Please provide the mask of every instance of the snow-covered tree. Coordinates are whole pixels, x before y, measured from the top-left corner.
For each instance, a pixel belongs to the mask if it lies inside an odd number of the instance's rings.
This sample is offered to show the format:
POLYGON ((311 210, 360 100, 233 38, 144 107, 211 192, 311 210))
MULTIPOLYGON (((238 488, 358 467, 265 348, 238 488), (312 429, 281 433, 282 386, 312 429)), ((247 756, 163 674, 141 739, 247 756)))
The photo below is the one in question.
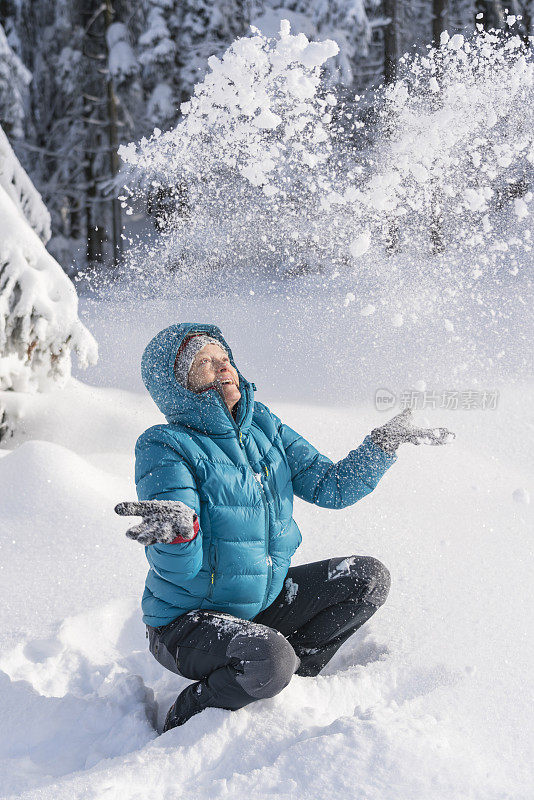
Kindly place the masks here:
POLYGON ((13 429, 17 416, 17 401, 9 392, 27 392, 42 391, 64 383, 70 374, 71 352, 75 351, 82 366, 96 362, 97 348, 95 340, 79 320, 77 312, 78 300, 74 287, 61 268, 44 246, 51 221, 41 198, 22 169, 2 130, 0 128, 0 439, 13 429))
POLYGON ((10 24, 21 33, 19 37, 19 55, 32 72, 33 78, 29 88, 30 93, 24 141, 13 143, 19 158, 41 193, 51 213, 53 236, 49 246, 51 250, 66 268, 71 264, 73 253, 84 245, 85 231, 84 207, 86 194, 85 188, 84 159, 83 99, 81 91, 83 84, 83 62, 78 28, 73 22, 68 2, 64 0, 18 0, 15 15, 10 24))
POLYGON ((13 137, 20 137, 23 133, 23 120, 25 116, 28 88, 32 76, 11 48, 2 25, 0 23, 0 123, 8 134, 13 137))
POLYGON ((39 194, 17 160, 6 136, 0 127, 0 185, 13 204, 17 208, 34 231, 45 244, 51 237, 51 223, 50 216, 39 194))
POLYGON ((146 100, 146 116, 149 123, 164 129, 168 128, 175 119, 180 98, 179 83, 179 73, 177 65, 177 47, 174 35, 177 27, 177 13, 173 0, 147 0, 144 5, 144 16, 138 41, 139 62, 142 68, 142 74, 146 100))
POLYGON ((189 98, 195 84, 201 81, 207 70, 207 60, 212 55, 220 55, 235 38, 246 33, 250 20, 243 0, 145 0, 142 4, 143 20, 135 22, 140 28, 138 39, 138 58, 142 68, 143 85, 145 90, 147 122, 165 130, 175 124, 179 115, 179 104, 189 98))
POLYGON ((512 27, 516 26, 516 30, 526 36, 534 34, 533 24, 534 0, 450 0, 450 18, 452 30, 464 33, 474 32, 476 24, 488 30, 496 28, 512 27))
POLYGON ((130 38, 128 30, 125 24, 121 22, 112 22, 107 29, 106 33, 106 37, 108 48, 108 65, 109 73, 118 86, 128 83, 138 74, 139 69, 139 65, 130 42, 130 38))
POLYGON ((207 70, 207 60, 212 55, 220 56, 232 41, 246 33, 250 23, 248 4, 241 0, 182 0, 178 4, 178 13, 177 17, 178 49, 177 55, 180 68, 180 83, 183 101, 192 93, 193 88, 204 76, 207 70))
POLYGON ((119 18, 119 11, 130 19, 134 3, 90 0, 18 0, 9 25, 21 32, 19 55, 32 72, 28 117, 25 127, 25 140, 15 145, 19 157, 41 191, 52 216, 53 237, 49 246, 52 253, 68 268, 76 251, 92 262, 106 260, 114 250, 106 242, 113 241, 116 250, 120 240, 120 209, 111 187, 118 164, 115 152, 121 140, 127 140, 138 132, 137 118, 142 116, 142 92, 136 83, 137 63, 128 28, 119 18))

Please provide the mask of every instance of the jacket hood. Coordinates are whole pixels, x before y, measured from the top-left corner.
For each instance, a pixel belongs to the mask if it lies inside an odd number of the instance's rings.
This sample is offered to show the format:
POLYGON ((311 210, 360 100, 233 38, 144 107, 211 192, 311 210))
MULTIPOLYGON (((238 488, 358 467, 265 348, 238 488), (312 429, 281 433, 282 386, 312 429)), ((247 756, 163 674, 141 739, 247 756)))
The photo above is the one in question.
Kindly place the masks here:
POLYGON ((242 376, 234 361, 231 349, 217 326, 211 324, 195 323, 179 323, 166 328, 158 333, 149 343, 143 353, 141 364, 142 379, 150 395, 169 423, 175 423, 210 435, 223 436, 234 435, 236 426, 245 433, 251 423, 254 405, 254 391, 256 387, 242 376), (220 341, 228 352, 229 360, 238 373, 241 398, 238 402, 235 422, 218 392, 213 389, 196 394, 180 385, 174 374, 174 364, 178 350, 184 338, 194 332, 205 333, 220 341))

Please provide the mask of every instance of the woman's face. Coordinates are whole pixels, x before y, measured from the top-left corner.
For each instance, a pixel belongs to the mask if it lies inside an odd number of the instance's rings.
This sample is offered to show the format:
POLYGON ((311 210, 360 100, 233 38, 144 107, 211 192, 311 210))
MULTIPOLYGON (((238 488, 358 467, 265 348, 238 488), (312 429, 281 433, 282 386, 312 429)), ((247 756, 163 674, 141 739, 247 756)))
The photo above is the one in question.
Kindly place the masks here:
POLYGON ((196 354, 189 372, 188 381, 188 388, 195 392, 214 384, 221 394, 230 412, 241 397, 238 373, 231 364, 225 350, 217 345, 211 343, 206 345, 196 354))

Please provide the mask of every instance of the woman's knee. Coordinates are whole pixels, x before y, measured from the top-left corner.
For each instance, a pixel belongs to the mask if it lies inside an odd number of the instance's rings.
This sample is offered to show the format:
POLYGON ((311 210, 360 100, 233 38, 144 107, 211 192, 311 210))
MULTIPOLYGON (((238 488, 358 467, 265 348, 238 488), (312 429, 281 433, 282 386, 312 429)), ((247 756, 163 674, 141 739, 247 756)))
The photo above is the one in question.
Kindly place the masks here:
POLYGON ((268 698, 277 694, 288 685, 294 673, 298 668, 300 661, 291 645, 283 635, 273 629, 265 627, 265 631, 255 637, 248 637, 242 634, 238 635, 231 643, 228 651, 229 655, 238 656, 240 668, 237 672, 236 679, 247 694, 256 699, 268 698))
POLYGON ((334 581, 338 579, 348 580, 353 587, 353 591, 359 598, 378 607, 384 603, 389 592, 391 581, 389 570, 376 558, 369 556, 360 556, 355 555, 351 556, 329 559, 328 579, 334 581))
POLYGON ((365 563, 362 566, 362 573, 365 583, 365 591, 363 597, 364 600, 378 607, 382 605, 386 600, 391 586, 391 576, 389 571, 385 565, 377 559, 369 556, 364 559, 365 563))
POLYGON ((165 668, 177 674, 180 674, 177 667, 176 657, 168 648, 165 641, 162 640, 157 631, 157 630, 149 626, 146 626, 149 634, 149 650, 156 660, 165 668))

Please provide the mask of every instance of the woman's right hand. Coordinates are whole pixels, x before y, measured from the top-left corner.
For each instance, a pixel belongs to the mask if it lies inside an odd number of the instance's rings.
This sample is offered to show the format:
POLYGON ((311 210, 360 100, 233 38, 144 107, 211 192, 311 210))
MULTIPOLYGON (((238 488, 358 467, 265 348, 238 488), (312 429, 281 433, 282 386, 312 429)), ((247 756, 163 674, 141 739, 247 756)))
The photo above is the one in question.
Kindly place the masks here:
POLYGON ((115 512, 122 516, 141 516, 143 521, 127 530, 125 535, 144 545, 151 545, 158 542, 168 544, 181 543, 193 540, 199 532, 199 526, 198 517, 194 510, 180 501, 171 501, 149 500, 147 501, 121 502, 115 506, 115 512))

